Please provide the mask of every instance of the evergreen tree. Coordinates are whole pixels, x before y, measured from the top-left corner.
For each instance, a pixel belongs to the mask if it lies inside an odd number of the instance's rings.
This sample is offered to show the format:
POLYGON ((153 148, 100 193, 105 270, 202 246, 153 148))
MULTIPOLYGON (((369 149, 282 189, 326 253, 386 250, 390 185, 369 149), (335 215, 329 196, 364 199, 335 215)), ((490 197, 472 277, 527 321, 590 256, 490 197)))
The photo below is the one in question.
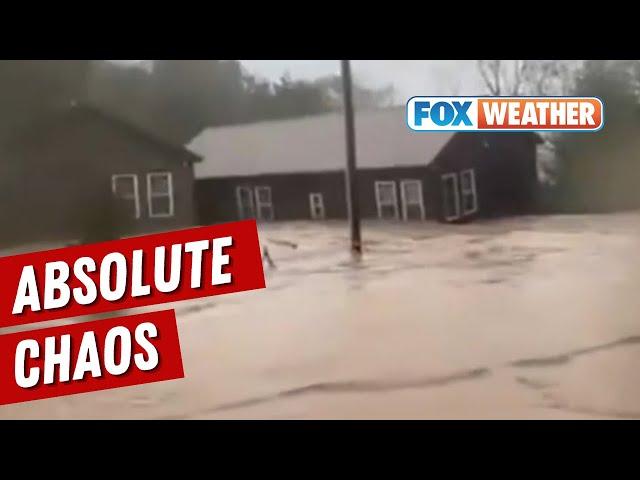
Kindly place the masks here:
POLYGON ((567 210, 580 212, 597 211, 608 211, 640 207, 640 190, 638 186, 640 179, 640 121, 635 73, 637 65, 633 62, 611 61, 586 61, 576 78, 572 96, 597 96, 603 100, 605 124, 603 129, 594 133, 558 133, 554 138, 555 149, 559 159, 558 184, 561 206, 567 210))
POLYGON ((86 93, 87 76, 90 68, 89 61, 79 60, 0 60, 0 142, 13 132, 56 106, 67 105, 74 99, 81 99, 85 97, 86 93))
MULTIPOLYGON (((90 84, 90 99, 104 108, 154 132, 161 137, 178 144, 185 144, 207 127, 229 125, 267 120, 292 118, 339 110, 342 105, 340 77, 328 77, 313 81, 293 80, 287 74, 274 83, 262 80, 246 72, 238 61, 201 60, 196 61, 155 60, 149 70, 121 66, 110 62, 102 62, 93 66, 90 84)), ((357 108, 373 108, 387 105, 393 93, 390 87, 377 90, 354 85, 357 108)))

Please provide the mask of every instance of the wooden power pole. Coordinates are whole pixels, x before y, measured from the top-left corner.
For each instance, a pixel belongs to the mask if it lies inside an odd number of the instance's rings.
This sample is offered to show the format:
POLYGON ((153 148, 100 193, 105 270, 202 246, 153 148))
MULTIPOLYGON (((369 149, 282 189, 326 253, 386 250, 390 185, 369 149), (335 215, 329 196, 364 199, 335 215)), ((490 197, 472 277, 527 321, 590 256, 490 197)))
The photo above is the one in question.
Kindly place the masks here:
POLYGON ((346 157, 347 161, 346 170, 346 185, 347 201, 351 234, 351 251, 359 255, 362 253, 360 218, 356 161, 356 143, 352 89, 352 84, 350 64, 349 60, 341 60, 341 67, 342 79, 343 85, 345 126, 346 142, 346 157))

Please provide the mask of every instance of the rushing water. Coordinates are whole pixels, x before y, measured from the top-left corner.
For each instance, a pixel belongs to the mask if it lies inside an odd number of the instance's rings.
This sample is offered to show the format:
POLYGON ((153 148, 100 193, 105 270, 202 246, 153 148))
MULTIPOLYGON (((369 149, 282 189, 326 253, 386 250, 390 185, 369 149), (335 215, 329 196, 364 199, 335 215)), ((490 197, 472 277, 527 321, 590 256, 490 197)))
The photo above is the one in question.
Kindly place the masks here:
POLYGON ((640 359, 640 213, 614 215, 525 217, 457 226, 428 223, 402 224, 364 223, 364 254, 361 260, 350 258, 346 223, 283 223, 260 226, 261 243, 267 247, 276 266, 265 266, 267 289, 176 304, 186 379, 1 407, 0 418, 567 418, 640 417, 640 391, 634 378, 640 359))

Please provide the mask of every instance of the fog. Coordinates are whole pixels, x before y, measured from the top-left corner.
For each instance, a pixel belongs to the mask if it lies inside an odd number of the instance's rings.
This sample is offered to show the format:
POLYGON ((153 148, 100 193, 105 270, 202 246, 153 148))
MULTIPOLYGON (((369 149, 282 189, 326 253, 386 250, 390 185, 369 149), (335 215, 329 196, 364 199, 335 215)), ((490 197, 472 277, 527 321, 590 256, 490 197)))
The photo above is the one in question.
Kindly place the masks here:
MULTIPOLYGON (((396 89, 395 103, 404 104, 408 98, 418 95, 476 95, 485 93, 481 78, 477 69, 477 61, 473 60, 353 60, 352 65, 354 77, 364 85, 377 88, 390 84, 396 89)), ((312 80, 319 77, 339 73, 339 61, 329 60, 241 60, 242 64, 252 73, 274 80, 288 73, 291 77, 312 80)))

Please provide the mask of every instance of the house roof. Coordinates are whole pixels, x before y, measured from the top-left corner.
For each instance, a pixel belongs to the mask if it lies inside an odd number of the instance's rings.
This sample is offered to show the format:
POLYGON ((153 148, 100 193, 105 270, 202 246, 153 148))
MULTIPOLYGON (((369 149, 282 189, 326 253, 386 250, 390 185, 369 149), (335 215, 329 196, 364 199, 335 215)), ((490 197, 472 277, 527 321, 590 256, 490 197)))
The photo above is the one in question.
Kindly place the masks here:
MULTIPOLYGON (((205 129, 186 146, 204 159, 195 167, 196 178, 256 175, 260 174, 313 172, 341 170, 345 168, 346 156, 344 118, 340 112, 280 121, 267 121, 251 124, 205 129)), ((398 166, 426 165, 432 160, 454 134, 450 132, 413 132, 407 127, 404 107, 356 113, 355 122, 358 168, 380 168, 398 166)))
POLYGON ((37 120, 27 124, 6 143, 12 148, 22 148, 29 145, 31 136, 34 129, 45 129, 58 126, 66 120, 79 117, 83 120, 90 117, 103 121, 118 129, 124 133, 159 148, 170 151, 179 159, 193 163, 200 162, 202 158, 182 145, 176 145, 159 137, 148 131, 95 106, 83 103, 76 103, 48 112, 37 120))

